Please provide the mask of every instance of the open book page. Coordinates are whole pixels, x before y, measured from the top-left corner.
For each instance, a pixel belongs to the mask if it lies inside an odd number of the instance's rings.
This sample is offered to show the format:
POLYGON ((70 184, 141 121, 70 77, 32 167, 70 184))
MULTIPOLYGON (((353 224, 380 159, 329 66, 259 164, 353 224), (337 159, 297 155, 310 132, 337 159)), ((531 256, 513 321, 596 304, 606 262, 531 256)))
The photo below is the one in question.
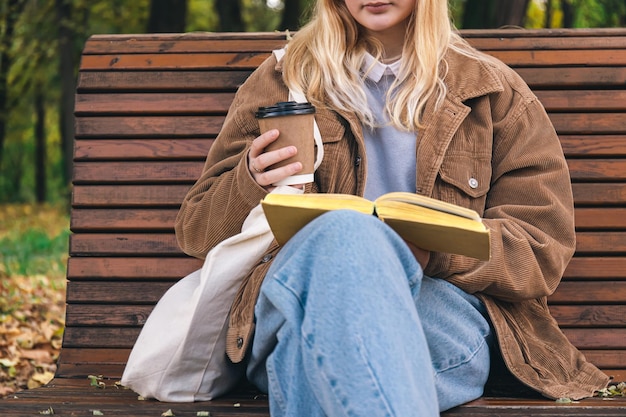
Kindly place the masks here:
POLYGON ((378 217, 392 228, 406 240, 421 248, 432 251, 454 253, 485 260, 490 259, 490 248, 489 231, 481 221, 472 220, 466 217, 461 217, 455 214, 433 210, 429 208, 391 200, 377 205, 376 209, 378 217))
POLYGON ((388 201, 397 201, 419 206, 426 207, 435 210, 452 214, 481 222, 482 220, 478 214, 473 210, 435 199, 417 194, 404 192, 391 192, 379 197, 376 201, 376 205, 379 206, 388 201))

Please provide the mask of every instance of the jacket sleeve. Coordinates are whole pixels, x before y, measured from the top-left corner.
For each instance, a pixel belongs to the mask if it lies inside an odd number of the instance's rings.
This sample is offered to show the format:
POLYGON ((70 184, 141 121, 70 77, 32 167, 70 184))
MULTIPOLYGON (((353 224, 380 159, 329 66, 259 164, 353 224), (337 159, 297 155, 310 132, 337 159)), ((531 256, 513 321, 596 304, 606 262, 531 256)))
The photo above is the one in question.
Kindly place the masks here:
POLYGON ((265 195, 266 191, 255 182, 247 168, 247 155, 251 142, 260 134, 258 124, 254 116, 258 107, 285 100, 288 93, 283 86, 279 73, 275 70, 276 62, 275 57, 270 57, 254 72, 238 90, 219 134, 210 149, 201 175, 185 196, 175 222, 176 237, 179 245, 186 254, 203 259, 210 249, 222 241, 240 232, 243 222, 249 213, 265 195))
POLYGON ((490 230, 491 238, 491 261, 484 262, 461 256, 438 253, 434 254, 425 272, 429 275, 444 278, 470 293, 484 293, 505 301, 517 301, 548 296, 554 292, 575 249, 575 237, 573 200, 568 167, 557 135, 544 109, 535 96, 528 90, 516 104, 509 109, 500 126, 494 129, 494 139, 491 164, 492 176, 483 214, 483 221, 490 230))

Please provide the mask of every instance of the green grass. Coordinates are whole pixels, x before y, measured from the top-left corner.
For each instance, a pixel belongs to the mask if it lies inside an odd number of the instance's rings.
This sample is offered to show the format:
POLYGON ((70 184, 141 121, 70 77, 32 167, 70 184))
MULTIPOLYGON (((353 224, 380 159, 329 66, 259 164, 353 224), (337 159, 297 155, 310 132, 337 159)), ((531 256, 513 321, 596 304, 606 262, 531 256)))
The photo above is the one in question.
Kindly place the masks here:
POLYGON ((63 208, 46 205, 1 205, 0 210, 0 279, 15 276, 47 276, 52 284, 64 280, 67 260, 69 233, 69 216, 63 208))

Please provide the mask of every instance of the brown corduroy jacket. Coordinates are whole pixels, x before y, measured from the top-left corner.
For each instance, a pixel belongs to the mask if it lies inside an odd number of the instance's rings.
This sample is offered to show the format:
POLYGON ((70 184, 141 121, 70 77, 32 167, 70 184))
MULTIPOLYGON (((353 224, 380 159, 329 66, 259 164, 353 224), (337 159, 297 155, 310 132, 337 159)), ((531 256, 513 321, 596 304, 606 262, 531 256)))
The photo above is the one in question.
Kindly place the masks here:
MULTIPOLYGON (((559 141, 545 111, 535 96, 516 73, 500 62, 490 59, 483 61, 451 51, 446 56, 448 70, 445 80, 448 90, 443 106, 436 109, 433 102, 428 103, 424 115, 424 127, 418 131, 416 192, 477 210, 491 234, 491 260, 487 262, 452 254, 432 253, 425 271, 426 275, 447 280, 469 293, 477 295, 485 304, 494 327, 504 361, 511 372, 522 382, 550 398, 584 398, 607 385, 608 377, 591 364, 565 337, 549 313, 545 298, 554 292, 575 249, 573 202, 568 170, 559 141)), ((186 253, 201 258, 219 242, 240 232, 244 219, 267 193, 249 174, 246 157, 251 141, 260 134, 254 114, 258 107, 288 100, 288 91, 281 78, 280 65, 271 57, 256 70, 238 91, 220 134, 210 150, 203 173, 185 198, 176 221, 176 233, 179 244, 186 253)), ((315 116, 324 142, 325 158, 316 172, 314 183, 307 186, 306 192, 343 193, 363 195, 367 170, 361 122, 352 114, 319 109, 315 116)), ((274 243, 243 283, 232 307, 226 352, 235 363, 243 360, 254 330, 254 308, 260 285, 279 247, 274 243)))

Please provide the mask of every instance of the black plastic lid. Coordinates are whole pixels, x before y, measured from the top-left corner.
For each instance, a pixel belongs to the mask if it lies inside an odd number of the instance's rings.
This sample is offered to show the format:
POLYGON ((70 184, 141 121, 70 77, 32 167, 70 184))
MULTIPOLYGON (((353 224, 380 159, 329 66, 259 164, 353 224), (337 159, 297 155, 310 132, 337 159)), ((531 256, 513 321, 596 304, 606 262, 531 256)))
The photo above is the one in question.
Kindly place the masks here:
POLYGON ((315 113, 315 107, 308 102, 304 103, 298 103, 294 101, 290 101, 286 102, 279 102, 272 106, 264 107, 259 107, 256 113, 256 118, 266 118, 290 115, 298 115, 315 113))

